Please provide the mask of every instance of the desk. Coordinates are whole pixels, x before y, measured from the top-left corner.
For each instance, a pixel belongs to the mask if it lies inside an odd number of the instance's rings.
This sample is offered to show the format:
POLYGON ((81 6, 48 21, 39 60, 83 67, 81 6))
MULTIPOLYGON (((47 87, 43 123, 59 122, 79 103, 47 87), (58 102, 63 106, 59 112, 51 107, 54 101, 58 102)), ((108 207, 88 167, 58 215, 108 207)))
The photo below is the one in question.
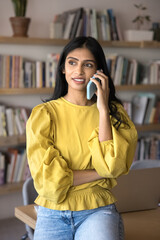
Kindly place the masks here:
MULTIPOLYGON (((151 210, 134 212, 123 213, 122 216, 124 222, 125 232, 125 240, 160 240, 160 206, 159 208, 151 210)), ((36 221, 36 212, 34 208, 34 204, 30 205, 17 207, 15 209, 15 216, 23 222, 30 226, 31 228, 35 229, 36 221)))
POLYGON ((34 208, 34 204, 30 204, 32 205, 20 206, 15 208, 15 216, 20 220, 32 228, 35 229, 36 222, 37 216, 36 210, 34 208))

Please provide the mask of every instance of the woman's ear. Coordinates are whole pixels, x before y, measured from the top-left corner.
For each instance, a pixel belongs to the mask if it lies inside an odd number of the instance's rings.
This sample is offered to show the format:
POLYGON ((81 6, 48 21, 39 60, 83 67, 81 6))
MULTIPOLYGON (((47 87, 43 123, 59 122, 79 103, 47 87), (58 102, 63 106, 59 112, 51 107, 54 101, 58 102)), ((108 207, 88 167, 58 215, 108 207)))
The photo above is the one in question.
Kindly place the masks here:
POLYGON ((65 69, 64 70, 63 68, 62 73, 65 74, 65 69))

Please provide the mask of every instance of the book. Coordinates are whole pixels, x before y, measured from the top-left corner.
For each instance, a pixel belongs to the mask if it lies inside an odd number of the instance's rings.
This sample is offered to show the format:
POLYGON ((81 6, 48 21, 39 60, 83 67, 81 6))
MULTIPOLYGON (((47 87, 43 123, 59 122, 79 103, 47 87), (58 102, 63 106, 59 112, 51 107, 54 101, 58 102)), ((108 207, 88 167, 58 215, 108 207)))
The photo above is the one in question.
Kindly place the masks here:
POLYGON ((105 8, 103 11, 105 18, 106 33, 106 35, 107 39, 105 40, 110 41, 111 41, 111 29, 109 17, 108 12, 105 8))
POLYGON ((82 16, 83 16, 83 22, 85 26, 84 36, 89 36, 91 33, 91 29, 90 14, 90 9, 89 8, 85 8, 84 13, 82 16))
POLYGON ((110 25, 109 20, 108 13, 106 9, 104 9, 98 12, 100 21, 100 25, 102 37, 102 40, 106 41, 110 41, 111 40, 110 25))
POLYGON ((116 71, 115 69, 114 84, 116 85, 120 85, 121 81, 122 72, 123 66, 124 57, 122 56, 118 56, 117 60, 116 71))
POLYGON ((7 136, 7 130, 6 121, 5 106, 4 105, 0 105, 0 136, 5 136, 3 137, 7 136))
POLYGON ((132 102, 130 101, 123 101, 123 105, 125 110, 126 110, 127 113, 131 120, 132 118, 132 102))
POLYGON ((26 166, 27 158, 26 151, 24 148, 24 150, 21 154, 21 163, 19 169, 18 174, 16 178, 16 182, 18 182, 23 181, 24 177, 24 174, 26 166))
MULTIPOLYGON (((106 58, 107 64, 109 60, 110 64, 110 71, 109 69, 111 77, 114 81, 115 75, 115 73, 117 64, 118 54, 117 53, 114 53, 106 55, 106 58)), ((108 66, 108 64, 106 65, 108 66)))
POLYGON ((89 8, 85 8, 82 14, 82 18, 80 20, 78 27, 76 36, 87 36, 91 35, 91 30, 90 15, 90 10, 89 8))
POLYGON ((119 19, 116 15, 115 19, 115 23, 117 28, 118 40, 120 41, 124 41, 124 39, 123 34, 119 23, 119 19))
POLYGON ((133 74, 134 66, 134 62, 132 58, 130 61, 128 72, 127 79, 127 83, 128 85, 132 85, 133 74))
POLYGON ((53 23, 52 21, 50 24, 50 38, 53 39, 62 39, 63 37, 63 22, 61 20, 61 14, 56 14, 54 17, 53 23))
POLYGON ((8 136, 12 136, 15 135, 15 124, 14 113, 12 108, 6 108, 6 118, 7 128, 7 132, 8 136))
POLYGON ((0 88, 4 87, 3 86, 3 55, 0 54, 0 88))
POLYGON ((43 84, 43 72, 42 61, 36 61, 36 87, 38 88, 42 88, 43 84))
POLYGON ((15 59, 15 63, 14 76, 14 80, 13 84, 14 88, 18 88, 19 86, 19 82, 20 68, 19 69, 20 63, 20 56, 17 56, 16 54, 15 59))
POLYGON ((106 41, 107 39, 106 22, 106 18, 105 20, 106 17, 104 13, 102 12, 104 11, 99 11, 98 13, 100 21, 101 35, 103 41, 106 41))
POLYGON ((108 12, 110 26, 111 32, 111 40, 119 40, 117 32, 117 28, 114 14, 113 9, 107 9, 107 14, 108 12))
POLYGON ((97 16, 96 20, 97 24, 97 39, 101 41, 102 40, 103 40, 102 32, 101 25, 101 19, 99 13, 100 12, 97 12, 97 16))
POLYGON ((120 80, 121 85, 125 85, 127 82, 127 76, 128 66, 129 62, 127 58, 124 57, 123 64, 122 73, 121 78, 121 82, 120 80))
POLYGON ((17 182, 17 178, 18 174, 21 164, 22 156, 20 152, 20 150, 18 150, 18 152, 15 166, 13 177, 12 182, 17 182))
POLYGON ((9 149, 8 150, 9 156, 9 160, 7 170, 7 183, 9 183, 13 182, 14 171, 15 169, 16 163, 18 152, 18 150, 16 149, 11 149, 13 148, 9 149))
POLYGON ((160 102, 159 98, 156 102, 155 107, 155 113, 153 117, 153 123, 160 123, 160 102))
POLYGON ((19 108, 15 108, 15 119, 18 131, 19 134, 21 135, 25 133, 25 125, 26 125, 22 117, 21 116, 21 109, 19 108))
POLYGON ((76 36, 78 28, 79 22, 82 17, 83 11, 84 11, 83 8, 79 8, 72 11, 75 12, 75 16, 74 20, 70 34, 70 38, 74 38, 76 36))
POLYGON ((70 35, 74 21, 75 17, 75 14, 76 16, 75 12, 68 12, 67 21, 64 29, 63 38, 65 39, 69 39, 70 37, 70 35))
POLYGON ((28 60, 25 60, 23 64, 24 64, 24 81, 23 79, 24 83, 24 87, 27 88, 31 88, 32 86, 32 62, 28 60))
POLYGON ((150 64, 149 69, 149 80, 150 84, 156 84, 160 83, 160 60, 155 60, 157 61, 154 61, 150 64))
POLYGON ((144 124, 149 124, 149 122, 152 110, 154 107, 156 100, 156 95, 152 93, 148 93, 148 99, 149 97, 148 102, 148 103, 146 111, 144 118, 144 124))
POLYGON ((10 57, 11 56, 7 55, 5 57, 5 67, 6 65, 5 70, 5 88, 9 88, 10 86, 10 57))
POLYGON ((136 85, 136 84, 137 75, 138 63, 136 59, 132 59, 133 66, 133 70, 132 81, 132 85, 136 85))
POLYGON ((24 86, 24 80, 23 82, 24 76, 23 61, 24 61, 22 56, 19 56, 19 73, 18 84, 19 82, 18 86, 19 88, 23 88, 24 86))
POLYGON ((91 29, 91 33, 90 33, 93 38, 98 39, 97 23, 96 18, 97 20, 97 14, 96 9, 90 9, 90 21, 91 29))
POLYGON ((149 99, 148 94, 144 93, 140 93, 136 95, 133 98, 133 109, 132 114, 133 112, 132 119, 135 124, 142 124, 144 123, 144 119, 147 107, 148 101, 149 99))
POLYGON ((0 185, 3 185, 5 182, 5 158, 4 153, 3 155, 0 151, 0 185))
POLYGON ((48 87, 54 87, 55 85, 56 76, 57 66, 60 55, 55 53, 51 53, 47 55, 46 66, 46 82, 45 86, 48 87))
POLYGON ((2 79, 2 88, 5 88, 6 84, 6 80, 5 82, 6 78, 6 56, 4 55, 2 55, 2 63, 1 61, 2 67, 1 69, 2 73, 1 71, 2 79))
POLYGON ((23 107, 21 107, 20 110, 21 111, 20 115, 23 122, 23 124, 25 127, 28 119, 28 114, 29 116, 27 109, 23 107))

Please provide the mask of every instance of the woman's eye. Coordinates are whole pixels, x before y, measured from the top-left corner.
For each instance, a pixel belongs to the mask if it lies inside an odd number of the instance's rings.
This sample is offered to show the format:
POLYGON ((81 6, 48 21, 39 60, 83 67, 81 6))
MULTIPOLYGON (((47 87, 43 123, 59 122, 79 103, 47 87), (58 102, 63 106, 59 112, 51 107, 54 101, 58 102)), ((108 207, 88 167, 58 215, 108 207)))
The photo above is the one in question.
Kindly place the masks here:
POLYGON ((69 61, 70 66, 71 65, 75 65, 76 63, 73 61, 69 61))
POLYGON ((94 65, 90 63, 86 63, 85 66, 89 68, 92 68, 93 66, 94 65))

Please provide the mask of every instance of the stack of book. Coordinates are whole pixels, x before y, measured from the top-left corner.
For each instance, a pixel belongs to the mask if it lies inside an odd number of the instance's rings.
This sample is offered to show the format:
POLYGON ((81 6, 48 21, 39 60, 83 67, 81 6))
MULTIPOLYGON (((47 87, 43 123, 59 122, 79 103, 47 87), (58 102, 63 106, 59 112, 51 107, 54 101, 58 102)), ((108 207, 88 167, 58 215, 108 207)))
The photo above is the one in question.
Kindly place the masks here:
MULTIPOLYGON (((22 56, 0 55, 0 88, 34 88, 53 87, 55 86, 56 76, 57 67, 60 55, 59 53, 49 53, 46 57, 46 61, 30 60, 22 56)), ((118 55, 117 53, 111 54, 106 55, 106 60, 109 71, 115 85, 125 85, 148 84, 160 84, 160 61, 156 60, 146 67, 139 62, 135 59, 130 59, 122 55, 118 55)))
POLYGON ((61 14, 58 14, 54 16, 53 22, 51 22, 50 27, 50 38, 61 39, 71 39, 78 36, 91 36, 99 40, 110 41, 119 40, 123 40, 123 37, 120 29, 118 20, 114 13, 113 9, 106 9, 100 10, 85 8, 80 8, 76 9, 73 9, 66 11, 61 14))
POLYGON ((106 60, 109 71, 115 85, 126 85, 147 84, 160 84, 160 60, 155 60, 150 63, 151 64, 145 65, 144 65, 137 60, 135 59, 130 59, 122 55, 118 55, 117 53, 111 53, 106 55, 106 60))
POLYGON ((149 159, 160 160, 160 135, 156 134, 158 135, 148 136, 144 136, 139 138, 138 140, 137 147, 134 160, 142 160, 149 159))
POLYGON ((37 88, 50 87, 54 87, 55 83, 55 74, 57 66, 57 63, 59 59, 59 54, 48 54, 46 60, 47 61, 33 60, 24 58, 26 57, 11 55, 0 55, 0 88, 37 88))
POLYGON ((133 98, 132 118, 132 119, 135 124, 144 124, 159 123, 160 121, 160 100, 158 99, 157 98, 155 94, 149 93, 138 93, 140 94, 136 94, 133 98))
POLYGON ((115 85, 132 85, 141 84, 143 80, 144 70, 144 68, 142 64, 135 59, 129 59, 121 55, 115 54, 108 54, 110 55, 106 55, 106 60, 108 68, 112 78, 115 85))
POLYGON ((4 136, 2 137, 8 136, 19 135, 23 135, 25 132, 26 127, 26 123, 28 119, 29 114, 29 110, 23 107, 13 107, 15 108, 4 106, 5 105, 0 105, 0 136, 4 136))
POLYGON ((26 154, 26 150, 23 148, 15 149, 17 148, 10 148, 6 154, 0 153, 0 185, 4 184, 5 183, 14 183, 24 181, 29 177, 30 177, 30 172, 29 168, 26 154))
POLYGON ((0 152, 0 185, 3 185, 5 182, 5 155, 4 154, 0 152))
POLYGON ((160 100, 155 94, 149 93, 139 93, 134 96, 132 101, 123 101, 123 104, 124 108, 129 116, 135 124, 155 124, 160 123, 160 100))
POLYGON ((160 84, 160 60, 155 60, 154 62, 153 60, 149 67, 149 75, 150 83, 153 84, 160 84))

